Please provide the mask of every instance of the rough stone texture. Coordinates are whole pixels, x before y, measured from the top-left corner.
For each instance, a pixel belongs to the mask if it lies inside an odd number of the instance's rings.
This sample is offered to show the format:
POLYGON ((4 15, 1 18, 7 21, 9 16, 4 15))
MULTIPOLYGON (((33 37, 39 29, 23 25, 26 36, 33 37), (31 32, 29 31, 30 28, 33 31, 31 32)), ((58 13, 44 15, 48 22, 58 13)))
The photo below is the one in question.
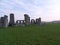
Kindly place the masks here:
POLYGON ((30 25, 30 17, 26 14, 24 14, 25 25, 30 25))
POLYGON ((10 21, 9 25, 12 26, 14 26, 15 23, 14 18, 14 14, 12 12, 10 15, 10 21))

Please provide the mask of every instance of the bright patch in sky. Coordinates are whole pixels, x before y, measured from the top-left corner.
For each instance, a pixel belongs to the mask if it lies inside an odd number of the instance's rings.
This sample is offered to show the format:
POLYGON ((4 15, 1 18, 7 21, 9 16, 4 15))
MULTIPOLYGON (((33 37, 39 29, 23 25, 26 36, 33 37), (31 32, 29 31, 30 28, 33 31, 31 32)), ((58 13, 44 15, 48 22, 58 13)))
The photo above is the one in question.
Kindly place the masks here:
POLYGON ((24 13, 26 13, 32 18, 30 19, 34 18, 33 19, 41 17, 42 19, 42 21, 47 21, 60 20, 60 0, 0 0, 0 16, 7 15, 9 16, 10 13, 14 13, 15 15, 15 20, 19 20, 24 18, 23 15, 24 17, 24 13))

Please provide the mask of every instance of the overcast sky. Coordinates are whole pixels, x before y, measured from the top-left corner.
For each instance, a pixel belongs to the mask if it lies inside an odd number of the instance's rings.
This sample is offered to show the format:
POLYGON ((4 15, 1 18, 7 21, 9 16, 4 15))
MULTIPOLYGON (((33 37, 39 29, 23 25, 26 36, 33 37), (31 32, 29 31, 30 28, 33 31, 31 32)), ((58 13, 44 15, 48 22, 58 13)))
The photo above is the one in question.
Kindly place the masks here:
POLYGON ((29 15, 31 18, 32 19, 33 17, 33 19, 41 17, 42 19, 42 21, 47 21, 60 20, 60 0, 0 0, 0 17, 6 15, 10 16, 9 15, 10 13, 14 13, 15 15, 15 20, 19 20, 24 19, 24 15, 25 13, 29 15))

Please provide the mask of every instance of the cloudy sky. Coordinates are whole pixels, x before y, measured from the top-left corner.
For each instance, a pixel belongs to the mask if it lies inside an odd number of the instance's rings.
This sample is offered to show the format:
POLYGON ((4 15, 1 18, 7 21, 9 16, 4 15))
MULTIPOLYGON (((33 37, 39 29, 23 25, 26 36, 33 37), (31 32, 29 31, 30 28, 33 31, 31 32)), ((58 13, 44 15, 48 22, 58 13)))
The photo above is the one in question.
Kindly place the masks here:
POLYGON ((42 21, 47 21, 60 20, 60 0, 0 0, 0 17, 6 15, 10 16, 9 15, 10 13, 14 13, 15 15, 15 20, 17 20, 24 19, 24 15, 25 13, 29 15, 31 18, 32 19, 33 17, 33 19, 41 17, 42 19, 42 21))

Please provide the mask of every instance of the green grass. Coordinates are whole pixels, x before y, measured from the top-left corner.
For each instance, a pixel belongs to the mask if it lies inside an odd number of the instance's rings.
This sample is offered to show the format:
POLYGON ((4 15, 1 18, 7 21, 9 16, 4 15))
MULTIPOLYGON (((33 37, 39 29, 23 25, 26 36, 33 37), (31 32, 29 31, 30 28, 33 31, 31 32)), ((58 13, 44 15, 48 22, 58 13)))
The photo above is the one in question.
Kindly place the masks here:
POLYGON ((32 26, 18 27, 12 27, 4 28, 0 28, 0 45, 40 45, 38 44, 43 45, 60 45, 60 24, 47 24, 49 25, 39 26, 32 26))

